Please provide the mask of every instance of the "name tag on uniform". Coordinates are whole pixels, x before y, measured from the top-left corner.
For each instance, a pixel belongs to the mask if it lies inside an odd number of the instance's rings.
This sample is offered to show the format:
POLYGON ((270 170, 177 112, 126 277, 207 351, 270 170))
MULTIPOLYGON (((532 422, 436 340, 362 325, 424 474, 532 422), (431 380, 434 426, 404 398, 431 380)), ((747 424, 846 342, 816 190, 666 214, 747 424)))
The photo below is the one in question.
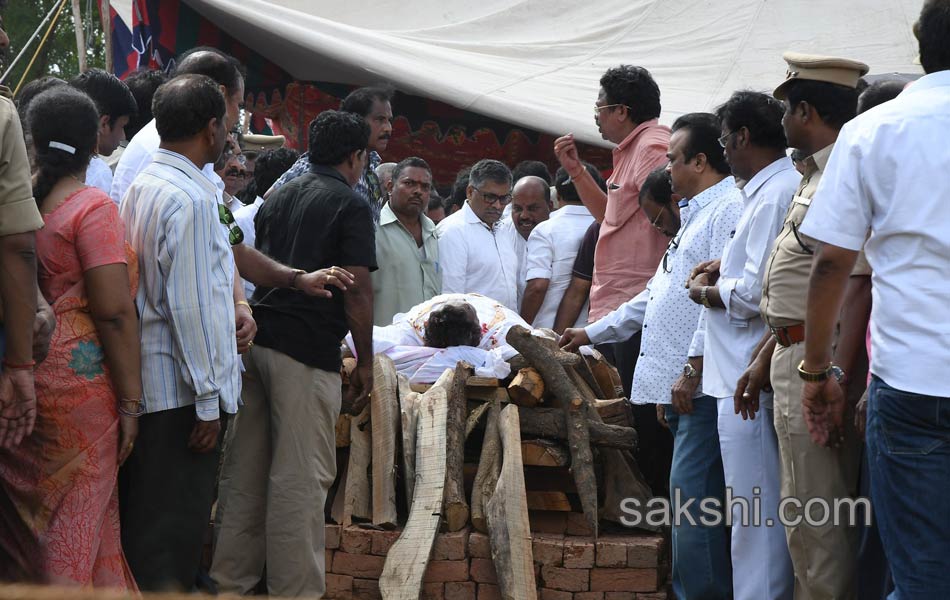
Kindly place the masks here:
POLYGON ((806 207, 809 207, 812 200, 811 198, 802 197, 802 196, 797 195, 793 197, 792 202, 798 204, 802 205, 806 207))

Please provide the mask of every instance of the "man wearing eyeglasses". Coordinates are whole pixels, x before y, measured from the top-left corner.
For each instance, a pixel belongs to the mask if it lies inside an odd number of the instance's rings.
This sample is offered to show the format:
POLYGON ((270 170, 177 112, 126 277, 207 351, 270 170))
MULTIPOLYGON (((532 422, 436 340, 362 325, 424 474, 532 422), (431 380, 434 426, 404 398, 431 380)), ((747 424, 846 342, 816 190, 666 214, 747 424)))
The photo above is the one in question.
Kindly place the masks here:
POLYGON ((493 299, 518 313, 518 252, 511 229, 500 222, 504 208, 511 200, 512 176, 507 166, 497 160, 483 159, 472 167, 466 192, 467 200, 461 209, 442 221, 437 228, 439 239, 439 254, 442 267, 443 293, 478 293, 493 299))
MULTIPOLYGON (((741 192, 744 203, 742 216, 719 261, 697 265, 689 290, 690 299, 704 307, 697 343, 705 356, 702 386, 705 393, 718 401, 718 430, 725 481, 736 497, 754 498, 756 487, 760 492, 763 519, 778 520, 780 469, 776 436, 772 423, 772 394, 761 393, 761 418, 755 418, 755 408, 739 416, 734 400, 736 384, 757 349, 766 327, 760 315, 759 303, 762 293, 762 277, 773 242, 778 233, 801 177, 786 154, 786 138, 782 128, 783 105, 763 92, 739 91, 716 110, 723 130, 719 142, 735 177, 746 182, 741 192)), ((736 519, 733 525, 731 549, 735 598, 791 598, 793 576, 784 534, 780 528, 745 524, 736 519)))
MULTIPOLYGON (((721 134, 718 118, 706 112, 681 116, 674 124, 668 152, 669 167, 649 174, 640 192, 640 206, 645 216, 663 236, 674 236, 645 290, 585 329, 567 329, 559 342, 568 349, 591 343, 609 343, 628 338, 642 329, 643 341, 633 380, 631 401, 644 411, 652 410, 656 418, 665 418, 674 437, 672 468, 666 472, 671 490, 683 499, 714 497, 723 498, 725 491, 717 428, 717 408, 715 399, 705 395, 698 385, 703 356, 686 359, 699 321, 700 308, 689 300, 684 284, 695 262, 718 257, 736 226, 742 209, 742 201, 716 138, 721 134), (679 375, 689 383, 670 393, 679 375), (688 201, 678 210, 677 195, 688 201)), ((673 527, 673 583, 677 598, 730 599, 732 595, 725 527, 707 527, 684 522, 673 527)), ((699 510, 694 506, 690 513, 698 525, 699 510)))

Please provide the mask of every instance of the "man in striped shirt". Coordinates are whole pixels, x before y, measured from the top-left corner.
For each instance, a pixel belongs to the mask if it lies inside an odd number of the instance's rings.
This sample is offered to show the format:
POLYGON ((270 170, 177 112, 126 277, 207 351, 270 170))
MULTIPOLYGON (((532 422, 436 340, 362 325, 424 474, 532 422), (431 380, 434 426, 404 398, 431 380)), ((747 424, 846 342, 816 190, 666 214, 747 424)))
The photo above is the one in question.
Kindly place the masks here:
POLYGON ((203 75, 182 75, 159 87, 152 104, 161 145, 152 162, 133 182, 120 208, 130 242, 138 257, 140 277, 136 300, 140 321, 144 413, 139 420, 139 437, 121 477, 123 548, 141 590, 190 589, 194 586, 214 492, 215 476, 219 460, 220 412, 236 413, 239 393, 239 363, 235 341, 233 286, 235 269, 226 229, 221 227, 215 187, 200 169, 220 157, 227 137, 224 97, 214 80, 203 75))

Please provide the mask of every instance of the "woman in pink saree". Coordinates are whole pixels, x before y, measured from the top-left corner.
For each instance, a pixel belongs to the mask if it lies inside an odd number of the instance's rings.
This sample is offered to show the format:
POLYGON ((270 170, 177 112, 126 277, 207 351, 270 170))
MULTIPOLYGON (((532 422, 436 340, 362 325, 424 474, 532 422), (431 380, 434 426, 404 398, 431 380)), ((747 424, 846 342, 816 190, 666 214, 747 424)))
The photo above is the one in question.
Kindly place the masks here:
POLYGON ((0 484, 32 539, 21 545, 22 556, 17 557, 50 583, 71 585, 137 589, 121 548, 116 484, 118 468, 130 452, 137 432, 137 416, 141 410, 140 351, 133 300, 137 262, 128 245, 115 203, 103 191, 83 185, 86 166, 96 146, 99 121, 97 109, 86 95, 65 85, 40 94, 32 103, 28 117, 36 151, 38 168, 33 191, 46 225, 37 234, 37 255, 40 290, 54 309, 57 321, 46 360, 34 369, 38 413, 34 431, 18 447, 0 453, 0 484))

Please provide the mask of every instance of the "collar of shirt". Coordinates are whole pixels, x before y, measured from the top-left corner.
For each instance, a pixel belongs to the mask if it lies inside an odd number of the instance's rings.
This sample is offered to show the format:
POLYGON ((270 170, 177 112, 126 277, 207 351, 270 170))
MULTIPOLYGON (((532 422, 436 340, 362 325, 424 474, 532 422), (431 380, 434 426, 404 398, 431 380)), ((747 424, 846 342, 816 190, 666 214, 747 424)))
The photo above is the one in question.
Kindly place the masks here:
POLYGON ((807 179, 816 172, 820 172, 824 170, 830 157, 834 145, 833 143, 816 152, 805 160, 806 165, 804 177, 807 179))
POLYGON ((754 175, 746 184, 742 189, 743 197, 747 201, 757 193, 761 187, 775 175, 784 171, 794 169, 794 164, 789 157, 783 156, 767 166, 754 175))
POLYGON ((367 170, 371 169, 375 170, 382 162, 381 156, 375 151, 370 151, 369 156, 367 163, 367 170))
POLYGON ((710 204, 714 200, 722 196, 735 187, 735 178, 728 176, 718 183, 705 189, 693 198, 689 200, 689 206, 691 215, 710 204))
POLYGON ((493 232, 498 228, 498 226, 501 221, 496 222, 494 226, 490 226, 479 218, 475 212, 471 208, 467 200, 463 205, 462 211, 467 224, 478 224, 493 232))
POLYGON ((311 165, 310 173, 325 176, 338 180, 343 183, 348 187, 352 187, 342 174, 339 171, 332 167, 321 165, 311 165))
POLYGON ((926 75, 911 83, 901 94, 913 94, 936 87, 950 86, 950 70, 944 70, 926 75))
POLYGON ((614 155, 625 152, 644 131, 658 124, 657 118, 644 122, 639 125, 612 150, 614 155))
POLYGON ((590 215, 590 211, 583 205, 565 204, 562 207, 555 211, 551 212, 550 218, 554 218, 558 217, 571 215, 572 216, 585 216, 590 215))
MULTIPOLYGON (((391 207, 388 201, 382 208, 380 212, 380 219, 379 226, 382 227, 395 222, 399 222, 397 217, 391 207)), ((436 226, 434 222, 424 214, 420 214, 420 221, 423 233, 428 235, 434 233, 436 226)))
POLYGON ((182 155, 172 151, 160 148, 154 155, 153 162, 172 167, 181 171, 187 176, 194 180, 211 195, 217 196, 218 189, 205 173, 201 170, 189 159, 182 155))

